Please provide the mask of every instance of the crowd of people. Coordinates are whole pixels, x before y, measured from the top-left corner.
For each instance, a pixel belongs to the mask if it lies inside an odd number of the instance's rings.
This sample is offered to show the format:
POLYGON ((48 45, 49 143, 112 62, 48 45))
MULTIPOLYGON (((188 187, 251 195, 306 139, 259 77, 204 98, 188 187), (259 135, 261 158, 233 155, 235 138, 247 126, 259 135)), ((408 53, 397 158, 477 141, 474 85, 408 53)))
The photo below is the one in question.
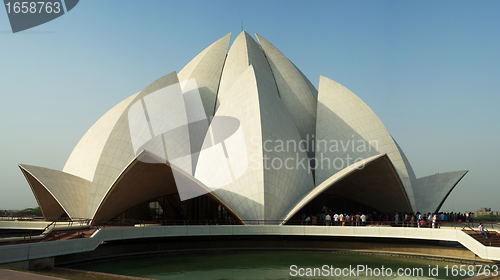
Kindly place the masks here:
POLYGON ((302 213, 300 216, 301 224, 306 225, 335 226, 355 226, 378 225, 406 226, 409 227, 430 227, 435 228, 439 226, 438 222, 474 222, 474 214, 470 212, 464 213, 443 212, 435 213, 402 213, 398 212, 390 213, 373 212, 367 213, 360 212, 356 213, 336 213, 324 207, 322 211, 314 214, 310 214, 302 213))

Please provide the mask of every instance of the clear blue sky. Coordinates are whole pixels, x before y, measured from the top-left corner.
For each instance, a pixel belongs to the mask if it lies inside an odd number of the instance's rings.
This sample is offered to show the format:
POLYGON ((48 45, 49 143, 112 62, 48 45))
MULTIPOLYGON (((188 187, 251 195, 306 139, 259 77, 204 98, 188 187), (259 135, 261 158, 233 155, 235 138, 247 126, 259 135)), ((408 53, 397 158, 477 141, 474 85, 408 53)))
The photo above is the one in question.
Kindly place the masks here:
POLYGON ((239 34, 242 20, 248 34, 258 33, 273 43, 317 86, 321 74, 346 86, 366 102, 381 119, 405 152, 418 177, 444 172, 467 169, 471 171, 454 190, 442 209, 446 211, 470 211, 485 206, 500 211, 499 165, 500 115, 500 1, 165 1, 83 0, 69 13, 49 23, 12 35, 6 12, 0 8, 0 147, 0 209, 18 209, 36 206, 36 201, 17 164, 30 164, 61 170, 77 142, 97 119, 116 104, 167 73, 178 71, 203 49, 229 32, 233 32, 232 41, 239 34))

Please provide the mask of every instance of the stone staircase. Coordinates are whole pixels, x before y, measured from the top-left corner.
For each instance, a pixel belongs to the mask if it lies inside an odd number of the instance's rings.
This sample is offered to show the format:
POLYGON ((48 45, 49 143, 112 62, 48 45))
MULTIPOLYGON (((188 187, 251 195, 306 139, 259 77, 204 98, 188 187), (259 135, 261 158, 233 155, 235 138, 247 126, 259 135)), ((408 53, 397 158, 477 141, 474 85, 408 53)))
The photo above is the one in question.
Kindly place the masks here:
POLYGON ((491 238, 486 238, 480 231, 476 230, 462 230, 466 233, 478 241, 482 244, 486 246, 489 246, 500 247, 500 235, 498 232, 494 231, 489 231, 491 236, 491 238))

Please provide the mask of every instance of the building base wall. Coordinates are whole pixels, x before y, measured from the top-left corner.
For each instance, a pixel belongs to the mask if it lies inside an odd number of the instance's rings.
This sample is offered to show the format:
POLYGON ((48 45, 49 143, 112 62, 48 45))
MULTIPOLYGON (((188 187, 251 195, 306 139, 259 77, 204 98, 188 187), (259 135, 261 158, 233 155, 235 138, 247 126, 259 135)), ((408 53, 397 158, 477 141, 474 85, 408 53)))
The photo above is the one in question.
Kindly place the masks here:
POLYGON ((19 270, 42 270, 52 268, 54 268, 55 258, 53 257, 49 257, 45 258, 35 259, 31 260, 14 262, 2 264, 3 267, 19 270))

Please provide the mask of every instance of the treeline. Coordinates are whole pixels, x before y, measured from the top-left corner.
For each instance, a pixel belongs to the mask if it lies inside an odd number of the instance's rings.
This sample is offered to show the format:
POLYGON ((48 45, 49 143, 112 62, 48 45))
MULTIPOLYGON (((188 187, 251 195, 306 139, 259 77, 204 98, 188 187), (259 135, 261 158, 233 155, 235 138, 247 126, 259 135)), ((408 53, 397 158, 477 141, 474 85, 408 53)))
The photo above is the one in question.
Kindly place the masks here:
POLYGON ((0 210, 0 216, 9 217, 23 217, 28 216, 41 217, 43 216, 40 207, 35 207, 37 208, 27 208, 19 211, 5 210, 0 210))
POLYGON ((482 221, 495 222, 500 221, 500 216, 496 215, 484 215, 482 216, 478 216, 474 219, 477 221, 482 221))

